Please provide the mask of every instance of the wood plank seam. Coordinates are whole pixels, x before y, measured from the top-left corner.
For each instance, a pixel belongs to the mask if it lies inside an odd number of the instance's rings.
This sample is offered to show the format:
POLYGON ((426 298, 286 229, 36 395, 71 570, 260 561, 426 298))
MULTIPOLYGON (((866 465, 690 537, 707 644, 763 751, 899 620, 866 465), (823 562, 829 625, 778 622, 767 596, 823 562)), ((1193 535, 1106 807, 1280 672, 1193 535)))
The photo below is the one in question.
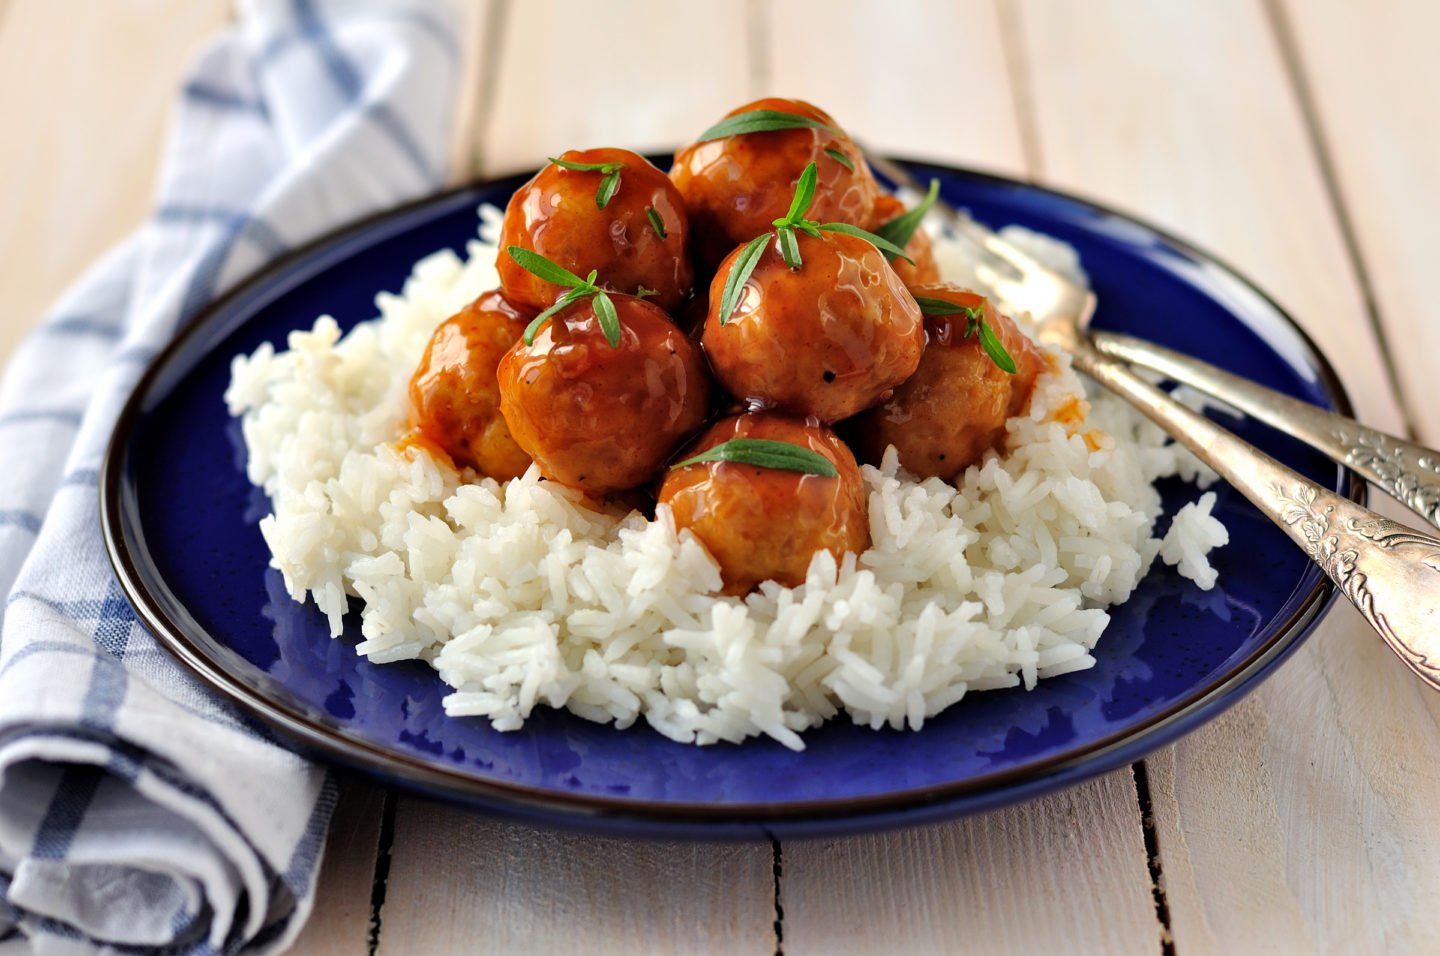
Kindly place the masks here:
POLYGON ((1035 111, 1029 67, 1024 48, 1021 6, 1014 0, 995 0, 1003 60, 1009 80, 1023 160, 1028 181, 1035 182, 1043 178, 1045 168, 1035 111))
POLYGON ((382 822, 372 880, 371 911, 368 944, 368 956, 376 956, 380 940, 387 886, 394 839, 397 798, 393 789, 386 789, 382 822))
POLYGON ((746 11, 746 38, 751 94, 755 99, 775 95, 786 95, 772 90, 773 76, 772 66, 773 44, 768 17, 763 0, 748 0, 746 11))
POLYGON ((772 869, 774 904, 774 912, 775 956, 782 956, 784 941, 784 910, 782 894, 783 866, 783 851, 781 842, 772 836, 771 840, 772 856, 772 869))
POLYGON ((464 180, 478 180, 485 172, 483 156, 485 147, 484 138, 496 109, 501 73, 504 57, 506 29, 511 11, 511 0, 489 0, 486 9, 478 19, 481 35, 474 54, 481 59, 477 81, 478 88, 474 113, 470 126, 471 146, 467 152, 468 168, 465 172, 464 180))
POLYGON ((1157 920, 1160 925, 1160 939, 1162 956, 1175 956, 1175 948, 1170 919, 1169 906, 1166 895, 1162 862, 1159 848, 1147 769, 1142 759, 1130 765, 1139 807, 1142 831, 1157 920))
POLYGON ((1388 382, 1408 436, 1418 439, 1416 420, 1403 389, 1399 388, 1400 376, 1380 313, 1374 286, 1358 237, 1353 217, 1345 200, 1293 30, 1278 0, 1261 0, 1261 5, 1275 41, 1282 67, 1294 94, 1305 134, 1315 158, 1326 196, 1333 210, 1346 256, 1350 261, 1366 316, 1373 330, 1388 382))

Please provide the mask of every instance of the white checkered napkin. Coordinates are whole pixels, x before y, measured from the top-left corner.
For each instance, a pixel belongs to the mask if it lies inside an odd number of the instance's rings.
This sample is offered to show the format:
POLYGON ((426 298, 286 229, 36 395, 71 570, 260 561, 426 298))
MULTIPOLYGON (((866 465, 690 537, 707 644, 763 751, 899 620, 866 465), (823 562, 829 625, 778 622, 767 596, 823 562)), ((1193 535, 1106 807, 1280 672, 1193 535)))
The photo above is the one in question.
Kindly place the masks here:
POLYGON ((0 588, 7 596, 0 632, 0 941, 23 935, 39 953, 183 953, 276 952, 292 940, 308 912, 334 793, 329 776, 275 743, 264 731, 203 689, 141 628, 113 580, 97 523, 97 469, 122 403, 147 362, 183 322, 223 289, 281 252, 342 223, 432 191, 440 182, 460 70, 453 12, 445 0, 243 0, 239 24, 204 51, 186 85, 173 126, 153 219, 93 269, 19 351, 0 384, 0 588))

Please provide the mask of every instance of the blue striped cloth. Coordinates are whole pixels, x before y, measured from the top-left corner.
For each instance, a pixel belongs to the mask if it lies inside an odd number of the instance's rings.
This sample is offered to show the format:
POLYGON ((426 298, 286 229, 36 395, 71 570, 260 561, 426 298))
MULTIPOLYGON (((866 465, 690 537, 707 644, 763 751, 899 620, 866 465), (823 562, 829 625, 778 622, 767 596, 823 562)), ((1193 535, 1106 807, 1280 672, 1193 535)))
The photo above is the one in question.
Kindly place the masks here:
POLYGON ((0 630, 0 942, 26 936, 36 953, 186 953, 277 952, 293 939, 308 913, 336 791, 330 775, 286 750, 180 668, 139 624, 116 585, 102 546, 97 517, 97 470, 120 407, 146 364, 184 322, 220 292, 280 253, 349 220, 432 191, 442 179, 461 67, 453 13, 446 0, 242 0, 237 24, 203 51, 187 81, 172 127, 152 219, 90 271, 19 350, 0 383, 0 589, 7 595, 0 630))

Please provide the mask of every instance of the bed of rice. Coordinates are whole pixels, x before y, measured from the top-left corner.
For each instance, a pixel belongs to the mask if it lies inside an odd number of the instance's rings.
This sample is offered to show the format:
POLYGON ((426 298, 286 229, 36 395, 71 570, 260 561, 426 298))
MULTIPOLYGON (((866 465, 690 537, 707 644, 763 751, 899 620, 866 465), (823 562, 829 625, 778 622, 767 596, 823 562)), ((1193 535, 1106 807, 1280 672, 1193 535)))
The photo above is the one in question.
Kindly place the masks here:
MULTIPOLYGON (((266 489, 274 507, 260 527, 292 597, 313 600, 340 636, 350 595, 364 601, 358 652, 377 662, 422 658, 452 690, 443 702, 450 716, 488 718, 497 729, 517 730, 537 705, 566 708, 585 718, 628 726, 640 717, 676 741, 704 744, 763 735, 802 750, 802 731, 843 713, 860 725, 915 728, 971 691, 1015 686, 1090 667, 1111 606, 1127 599, 1157 556, 1204 589, 1215 583, 1206 553, 1227 539, 1208 492, 1178 512, 1162 541, 1153 534, 1162 503, 1152 483, 1169 474, 1208 483, 1199 463, 1113 399, 1089 397, 1063 356, 1053 354, 1027 414, 1009 422, 1009 450, 969 469, 956 485, 907 477, 891 455, 877 468, 865 467, 873 547, 838 563, 825 551, 816 555, 802 587, 767 586, 743 599, 715 596, 721 577, 704 548, 660 509, 654 519, 589 511, 572 491, 530 473, 504 485, 451 470, 417 449, 396 450, 406 425, 406 385, 434 327, 468 301, 495 285, 495 211, 487 207, 465 260, 446 250, 418 262, 401 295, 378 295, 379 317, 343 335, 328 316, 289 337, 284 353, 266 345, 234 360, 227 405, 243 422, 250 480, 266 489)), ((946 276, 975 286, 963 244, 937 235, 937 255, 946 276)), ((1043 237, 1017 232, 1012 237, 1078 276, 1073 251, 1043 237)))

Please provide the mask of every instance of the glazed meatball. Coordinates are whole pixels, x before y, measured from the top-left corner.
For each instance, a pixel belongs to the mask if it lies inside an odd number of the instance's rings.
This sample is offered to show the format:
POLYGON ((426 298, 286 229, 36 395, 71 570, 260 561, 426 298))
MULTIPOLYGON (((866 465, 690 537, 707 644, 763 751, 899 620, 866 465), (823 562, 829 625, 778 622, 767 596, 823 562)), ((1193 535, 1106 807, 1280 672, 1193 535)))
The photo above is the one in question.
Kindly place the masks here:
POLYGON ((803 267, 793 271, 785 262, 775 240, 768 242, 734 310, 722 326, 720 311, 725 283, 742 250, 728 256, 713 280, 702 342, 716 375, 730 393, 755 408, 770 408, 800 417, 813 416, 824 422, 838 421, 871 406, 916 370, 924 343, 922 313, 882 253, 865 240, 845 234, 825 232, 819 237, 797 236, 803 267))
POLYGON ((746 242, 770 228, 773 220, 786 215, 799 177, 809 163, 817 163, 818 179, 809 218, 818 222, 840 221, 861 226, 870 221, 878 186, 859 149, 826 112, 801 100, 767 98, 742 106, 726 116, 763 109, 800 115, 833 128, 796 128, 739 135, 695 143, 677 152, 670 175, 683 196, 690 216, 695 252, 701 262, 712 266, 738 244, 746 242), (834 149, 849 160, 850 167, 825 152, 834 149))
MULTIPOLYGON (((939 282, 941 278, 939 268, 935 259, 932 241, 923 227, 916 229, 904 247, 906 253, 915 264, 898 257, 891 260, 891 266, 907 287, 939 282)), ((906 213, 906 208, 900 200, 890 194, 881 194, 876 201, 871 223, 866 228, 873 233, 892 220, 906 213)))
POLYGON ((789 587, 802 583, 814 552, 825 548, 839 559, 847 552, 862 553, 870 544, 866 491, 853 455, 828 428, 769 413, 748 413, 718 422, 683 453, 687 458, 737 437, 788 442, 821 454, 837 468, 837 478, 730 462, 704 462, 671 469, 659 491, 659 503, 669 505, 678 529, 690 529, 718 562, 727 594, 744 595, 768 579, 789 587))
POLYGON ((652 300, 665 310, 677 307, 692 293, 693 271, 687 251, 688 219, 681 196, 666 175, 638 154, 618 148, 564 152, 561 161, 594 165, 621 163, 619 186, 602 209, 596 203, 605 175, 600 171, 579 171, 551 163, 513 194, 504 217, 497 263, 504 292, 513 301, 543 310, 557 299, 562 289, 521 268, 504 250, 513 244, 536 252, 583 278, 593 269, 599 272, 598 282, 606 288, 634 296, 643 288, 653 290, 652 300), (660 230, 651 222, 650 209, 659 218, 660 230))
POLYGON ((501 360, 498 372, 502 412, 518 445, 531 455, 546 477, 597 496, 641 485, 657 474, 676 447, 703 425, 708 401, 708 378, 700 351, 658 307, 638 298, 612 294, 621 330, 618 348, 607 341, 590 299, 570 304, 539 329, 530 346, 520 342, 501 360))
POLYGON ((498 290, 485 293, 437 328, 409 385, 410 423, 420 436, 447 454, 456 465, 472 468, 501 482, 522 475, 532 460, 513 440, 501 412, 496 370, 502 356, 518 341, 535 312, 511 304, 498 290))
POLYGON ((988 451, 1002 447, 1006 421, 1026 409, 1043 360, 1037 349, 1009 318, 997 312, 985 297, 951 284, 915 287, 915 296, 939 299, 982 312, 983 319, 995 332, 1018 367, 1013 375, 1002 370, 983 350, 978 333, 966 336, 970 320, 963 314, 925 317, 926 347, 918 370, 887 400, 846 426, 846 432, 861 460, 878 464, 888 445, 896 446, 902 467, 918 476, 951 480, 988 451))

